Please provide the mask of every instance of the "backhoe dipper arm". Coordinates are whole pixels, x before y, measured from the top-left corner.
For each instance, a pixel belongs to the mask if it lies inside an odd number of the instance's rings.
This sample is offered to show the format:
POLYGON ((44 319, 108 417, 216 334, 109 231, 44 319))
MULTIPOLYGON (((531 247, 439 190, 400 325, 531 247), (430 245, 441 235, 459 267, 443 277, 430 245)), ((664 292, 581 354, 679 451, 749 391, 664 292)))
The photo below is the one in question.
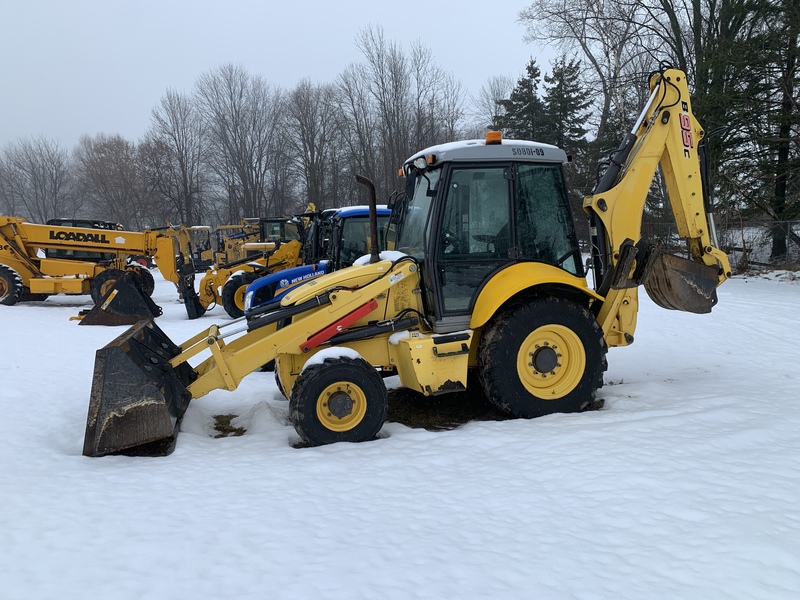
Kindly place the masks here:
POLYGON ((710 215, 706 215, 698 145, 705 133, 692 113, 690 97, 685 74, 677 69, 666 69, 650 78, 650 96, 632 131, 612 158, 612 162, 593 193, 585 198, 583 205, 592 220, 595 261, 595 288, 605 299, 597 315, 610 345, 626 345, 633 341, 638 303, 636 287, 642 283, 654 301, 663 307, 698 312, 709 312, 716 300, 714 289, 731 275, 727 255, 716 247, 710 215), (668 192, 678 234, 687 241, 691 260, 665 255, 652 245, 641 242, 641 227, 645 204, 654 177, 659 166, 668 192))

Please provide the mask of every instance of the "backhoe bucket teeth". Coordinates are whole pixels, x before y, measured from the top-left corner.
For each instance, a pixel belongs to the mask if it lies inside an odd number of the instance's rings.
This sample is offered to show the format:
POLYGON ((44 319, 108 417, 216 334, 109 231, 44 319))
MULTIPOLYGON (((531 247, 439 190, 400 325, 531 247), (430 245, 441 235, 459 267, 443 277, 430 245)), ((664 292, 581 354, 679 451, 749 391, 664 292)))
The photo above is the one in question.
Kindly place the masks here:
POLYGON ((719 282, 717 268, 659 251, 652 264, 652 270, 644 282, 645 290, 653 302, 664 308, 700 314, 709 313, 717 301, 716 288, 719 282))
POLYGON ((136 274, 131 271, 126 271, 116 282, 100 302, 81 318, 79 325, 104 325, 109 326, 132 325, 143 320, 149 320, 162 314, 162 309, 144 292, 141 282, 136 274))
POLYGON ((173 451, 180 421, 191 399, 187 386, 196 378, 196 373, 187 362, 173 368, 168 361, 180 353, 180 349, 151 320, 138 323, 104 347, 97 351, 84 442, 83 455, 94 457, 115 454, 142 456, 165 456, 173 451))

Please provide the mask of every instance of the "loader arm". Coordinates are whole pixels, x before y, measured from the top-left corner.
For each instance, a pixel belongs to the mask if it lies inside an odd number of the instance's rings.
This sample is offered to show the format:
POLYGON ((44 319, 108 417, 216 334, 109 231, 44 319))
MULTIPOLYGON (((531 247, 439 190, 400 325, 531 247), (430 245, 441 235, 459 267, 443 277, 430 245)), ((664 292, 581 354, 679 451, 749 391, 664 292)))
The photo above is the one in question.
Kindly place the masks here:
POLYGON ((634 127, 612 159, 610 166, 592 194, 585 198, 583 205, 592 220, 595 289, 604 298, 597 315, 609 346, 627 345, 633 341, 638 307, 637 286, 642 283, 653 300, 662 307, 697 312, 708 312, 716 301, 715 288, 731 275, 728 257, 717 246, 713 228, 713 217, 707 210, 698 146, 705 133, 692 112, 689 90, 684 72, 668 69, 651 77, 649 99, 634 127), (668 192, 678 235, 688 242, 689 260, 665 254, 658 248, 641 240, 642 219, 649 191, 659 166, 668 192))
MULTIPOLYGON (((179 422, 190 401, 217 389, 235 390, 245 377, 280 355, 309 357, 319 348, 350 327, 369 329, 369 325, 397 316, 397 302, 407 309, 404 299, 412 298, 419 282, 416 262, 409 258, 393 262, 386 260, 346 269, 309 282, 287 295, 244 325, 240 319, 223 326, 214 325, 177 346, 151 321, 141 321, 97 352, 84 445, 84 455, 97 456, 131 450, 142 453, 162 453, 174 440, 179 422)), ((390 366, 390 344, 380 343, 371 358, 376 365, 390 366)))
POLYGON ((251 324, 248 332, 227 342, 225 336, 232 336, 245 332, 247 327, 223 334, 216 325, 180 345, 182 352, 170 361, 175 368, 207 350, 211 354, 195 368, 197 379, 187 386, 193 398, 203 396, 215 389, 235 390, 244 378, 280 354, 306 354, 312 350, 307 343, 319 334, 325 335, 330 327, 334 327, 324 341, 362 319, 361 315, 354 311, 370 309, 363 318, 367 320, 382 321, 387 317, 385 298, 390 287, 400 280, 413 280, 415 271, 414 262, 409 261, 396 266, 391 277, 383 277, 391 266, 390 262, 383 261, 369 265, 354 267, 325 277, 325 289, 313 286, 320 280, 309 282, 295 293, 285 296, 276 310, 260 315, 259 320, 265 325, 255 327, 251 324), (293 313, 293 309, 301 310, 288 325, 277 329, 275 323, 293 313), (358 321, 347 322, 350 315, 358 321))

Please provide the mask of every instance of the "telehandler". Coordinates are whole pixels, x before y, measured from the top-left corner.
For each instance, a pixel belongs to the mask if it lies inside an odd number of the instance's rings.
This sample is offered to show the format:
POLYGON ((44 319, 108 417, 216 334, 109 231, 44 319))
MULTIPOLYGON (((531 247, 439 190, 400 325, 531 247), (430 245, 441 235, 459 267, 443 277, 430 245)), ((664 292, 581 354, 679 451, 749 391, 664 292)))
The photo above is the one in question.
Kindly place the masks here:
POLYGON ((154 288, 154 280, 149 270, 134 260, 137 255, 155 258, 164 277, 180 288, 193 283, 193 266, 180 251, 182 232, 171 228, 138 232, 121 230, 109 222, 85 220, 54 220, 45 225, 32 223, 20 217, 0 216, 0 304, 13 305, 20 301, 43 300, 54 294, 90 294, 96 306, 128 272, 135 275, 136 288, 115 298, 116 315, 124 320, 125 306, 130 301, 131 308, 140 306, 138 287, 149 297, 154 288))
POLYGON ((558 412, 582 411, 602 384, 608 346, 627 346, 634 341, 640 284, 659 306, 698 313, 709 312, 716 302, 716 287, 731 276, 727 256, 717 248, 705 197, 699 147, 704 132, 692 113, 686 76, 679 70, 665 68, 649 78, 650 98, 601 179, 583 204, 592 226, 594 286, 587 284, 562 169, 568 157, 561 148, 529 141, 503 139, 498 132, 487 132, 486 139, 442 144, 414 154, 402 165, 406 194, 395 202, 390 235, 395 250, 372 254, 355 265, 313 280, 227 326, 214 325, 178 346, 151 321, 141 321, 97 352, 83 451, 88 456, 122 453, 164 454, 172 450, 181 417, 191 400, 216 389, 234 390, 246 376, 274 358, 281 383, 289 393, 289 418, 301 438, 312 445, 373 440, 387 417, 388 394, 380 375, 396 372, 402 385, 429 396, 466 389, 469 371, 475 371, 488 399, 511 416, 528 418, 558 412), (667 255, 640 236, 642 214, 650 185, 660 165, 680 236, 687 240, 688 258, 667 255))

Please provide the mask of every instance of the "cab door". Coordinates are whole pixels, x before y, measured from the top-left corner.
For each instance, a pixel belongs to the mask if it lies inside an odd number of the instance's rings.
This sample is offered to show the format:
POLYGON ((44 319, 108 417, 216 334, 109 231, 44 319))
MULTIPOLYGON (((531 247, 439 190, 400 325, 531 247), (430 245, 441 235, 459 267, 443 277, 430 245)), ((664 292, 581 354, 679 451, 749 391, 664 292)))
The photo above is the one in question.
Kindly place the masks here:
POLYGON ((435 274, 437 320, 451 321, 456 324, 463 320, 459 316, 469 316, 478 291, 492 273, 513 261, 513 227, 510 227, 512 204, 511 200, 512 184, 510 163, 487 166, 452 165, 445 189, 440 191, 442 201, 439 213, 437 232, 432 238, 433 246, 430 250, 435 274))

